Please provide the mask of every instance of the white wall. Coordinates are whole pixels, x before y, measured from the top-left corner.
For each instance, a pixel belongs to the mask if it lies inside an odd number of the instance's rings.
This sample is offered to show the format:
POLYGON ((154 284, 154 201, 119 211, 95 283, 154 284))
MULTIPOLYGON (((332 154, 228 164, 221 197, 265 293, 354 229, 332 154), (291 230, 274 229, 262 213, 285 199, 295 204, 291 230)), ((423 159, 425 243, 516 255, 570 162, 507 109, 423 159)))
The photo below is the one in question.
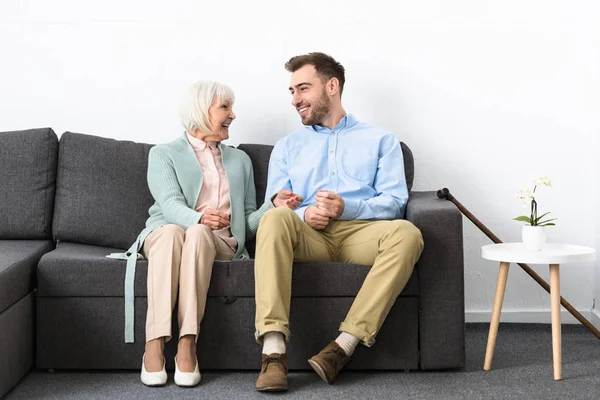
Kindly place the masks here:
MULTIPOLYGON (((596 175, 594 179, 596 183, 595 187, 596 189, 594 198, 596 199, 595 215, 596 215, 595 233, 596 241, 595 245, 597 250, 600 250, 600 212, 599 208, 600 202, 600 157, 596 156, 596 162, 595 171, 596 175)), ((595 287, 594 294, 594 308, 591 321, 595 326, 596 328, 600 329, 600 262, 595 262, 595 272, 594 283, 595 287)), ((600 145, 600 136, 595 136, 595 148, 598 149, 600 145)), ((599 55, 600 51, 596 53, 599 55)))
MULTIPOLYGON (((360 119, 393 131, 412 148, 416 161, 415 190, 435 190, 446 187, 504 241, 520 241, 520 224, 510 219, 524 211, 512 196, 516 189, 528 187, 533 176, 542 172, 553 178, 554 188, 540 191, 539 208, 559 218, 557 227, 551 229, 550 241, 600 246, 600 218, 595 213, 599 166, 593 159, 598 150, 600 91, 599 71, 600 7, 596 1, 497 0, 396 1, 397 7, 391 10, 389 1, 307 1, 296 3, 277 1, 230 1, 220 5, 189 0, 155 1, 108 0, 96 3, 71 0, 0 1, 0 131, 50 125, 58 134, 67 130, 123 139, 155 143, 168 141, 180 134, 176 111, 180 95, 193 80, 214 79, 230 84, 237 94, 236 110, 238 118, 231 129, 231 144, 250 142, 271 144, 300 125, 287 92, 289 75, 282 66, 289 57, 311 51, 324 51, 336 57, 348 70, 343 105, 360 119)), ((498 265, 480 259, 479 247, 490 242, 468 220, 464 221, 467 319, 489 321, 498 265)), ((504 308, 504 320, 549 321, 549 297, 515 265, 511 270, 504 308)), ((562 293, 572 305, 590 317, 594 293, 600 300, 600 274, 592 269, 596 263, 566 265, 562 270, 562 293)), ((533 268, 548 279, 547 267, 538 266, 533 268)))

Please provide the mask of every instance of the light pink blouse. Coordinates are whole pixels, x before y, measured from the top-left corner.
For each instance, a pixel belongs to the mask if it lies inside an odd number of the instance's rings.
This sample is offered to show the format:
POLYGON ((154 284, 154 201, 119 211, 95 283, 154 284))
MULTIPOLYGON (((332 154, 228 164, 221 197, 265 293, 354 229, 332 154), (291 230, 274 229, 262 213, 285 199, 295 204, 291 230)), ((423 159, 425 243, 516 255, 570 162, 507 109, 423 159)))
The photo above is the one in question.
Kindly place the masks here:
MULTIPOLYGON (((204 142, 187 133, 187 137, 196 155, 202 169, 203 177, 203 181, 199 196, 194 209, 199 212, 203 212, 209 208, 215 209, 231 216, 230 196, 228 179, 222 164, 221 152, 217 146, 217 142, 204 142)), ((212 232, 220 237, 230 246, 233 251, 237 250, 237 240, 232 236, 229 226, 212 232)))

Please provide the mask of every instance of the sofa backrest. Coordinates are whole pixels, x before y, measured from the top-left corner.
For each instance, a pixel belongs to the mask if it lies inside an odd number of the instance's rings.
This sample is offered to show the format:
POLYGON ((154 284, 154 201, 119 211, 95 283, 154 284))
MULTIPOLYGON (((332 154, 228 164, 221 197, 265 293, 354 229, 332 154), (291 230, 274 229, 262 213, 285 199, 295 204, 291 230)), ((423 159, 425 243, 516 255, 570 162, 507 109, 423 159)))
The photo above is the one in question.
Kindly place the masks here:
POLYGON ((255 185, 256 191, 257 207, 260 207, 264 203, 266 187, 267 183, 268 167, 270 156, 273 149, 273 145, 253 144, 240 144, 237 148, 247 153, 251 160, 254 174, 255 185))
MULTIPOLYGON (((148 153, 153 145, 128 141, 122 141, 95 136, 69 132, 65 132, 61 137, 58 147, 58 164, 56 182, 56 195, 54 209, 53 234, 55 240, 126 249, 132 244, 145 225, 149 208, 154 202, 147 185, 147 173, 148 153)), ((258 207, 264 202, 269 160, 273 146, 257 144, 241 144, 238 148, 246 152, 251 159, 254 171, 257 201, 258 207)), ((410 192, 414 175, 414 164, 411 151, 405 144, 401 143, 404 156, 404 165, 408 187, 410 192)))
POLYGON ((400 142, 401 147, 403 154, 404 167, 405 171, 405 176, 407 184, 408 192, 410 193, 412 189, 414 178, 414 160, 412 152, 408 146, 404 142, 400 142))
MULTIPOLYGON (((255 180, 257 203, 257 207, 264 203, 267 180, 269 159, 274 146, 259 144, 240 144, 237 148, 247 153, 251 160, 254 172, 255 180)), ((402 142, 400 142, 403 153, 405 174, 407 182, 408 191, 410 192, 412 188, 414 177, 414 161, 412 153, 408 146, 402 142)))
POLYGON ((42 128, 19 131, 5 132, 0 132, 0 239, 50 239, 52 235, 52 221, 56 180, 58 140, 57 136, 51 128, 42 128))
POLYGON ((148 153, 153 145, 128 141, 122 141, 77 133, 65 132, 61 137, 59 144, 56 197, 53 227, 53 233, 56 240, 96 245, 124 249, 129 248, 143 228, 148 217, 148 210, 154 202, 147 185, 147 167, 148 153))

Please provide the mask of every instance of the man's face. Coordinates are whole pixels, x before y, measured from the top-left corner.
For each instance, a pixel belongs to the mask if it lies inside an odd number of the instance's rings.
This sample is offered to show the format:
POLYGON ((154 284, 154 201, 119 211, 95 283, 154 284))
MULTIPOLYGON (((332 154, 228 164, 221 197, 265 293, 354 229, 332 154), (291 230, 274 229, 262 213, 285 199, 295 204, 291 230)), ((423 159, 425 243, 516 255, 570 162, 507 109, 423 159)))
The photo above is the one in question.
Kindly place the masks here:
POLYGON ((331 101, 327 94, 325 84, 323 84, 313 65, 305 65, 292 74, 289 90, 292 95, 292 104, 299 114, 304 125, 320 125, 329 114, 331 109, 331 101))

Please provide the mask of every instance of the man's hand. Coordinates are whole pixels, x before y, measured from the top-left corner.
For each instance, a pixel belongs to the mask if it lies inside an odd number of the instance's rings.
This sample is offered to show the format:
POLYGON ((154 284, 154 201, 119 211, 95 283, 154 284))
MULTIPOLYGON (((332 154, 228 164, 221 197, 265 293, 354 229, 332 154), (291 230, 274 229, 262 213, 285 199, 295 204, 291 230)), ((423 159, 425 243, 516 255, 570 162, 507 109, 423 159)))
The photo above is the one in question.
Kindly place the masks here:
POLYGON ((218 211, 214 209, 206 209, 200 221, 200 223, 208 226, 212 230, 217 230, 221 229, 230 225, 230 219, 229 215, 218 211))
POLYGON ((316 196, 316 204, 319 209, 323 210, 326 216, 330 218, 335 219, 339 218, 342 214, 344 210, 345 204, 343 199, 337 194, 333 192, 325 190, 318 190, 316 196))
POLYGON ((304 221, 310 225, 313 229, 318 230, 322 230, 326 228, 329 223, 330 219, 326 212, 316 206, 309 206, 305 211, 304 217, 304 221))
POLYGON ((293 210, 297 208, 301 203, 303 199, 302 197, 297 195, 289 190, 283 190, 278 192, 276 197, 273 200, 273 204, 277 207, 287 207, 293 210))

